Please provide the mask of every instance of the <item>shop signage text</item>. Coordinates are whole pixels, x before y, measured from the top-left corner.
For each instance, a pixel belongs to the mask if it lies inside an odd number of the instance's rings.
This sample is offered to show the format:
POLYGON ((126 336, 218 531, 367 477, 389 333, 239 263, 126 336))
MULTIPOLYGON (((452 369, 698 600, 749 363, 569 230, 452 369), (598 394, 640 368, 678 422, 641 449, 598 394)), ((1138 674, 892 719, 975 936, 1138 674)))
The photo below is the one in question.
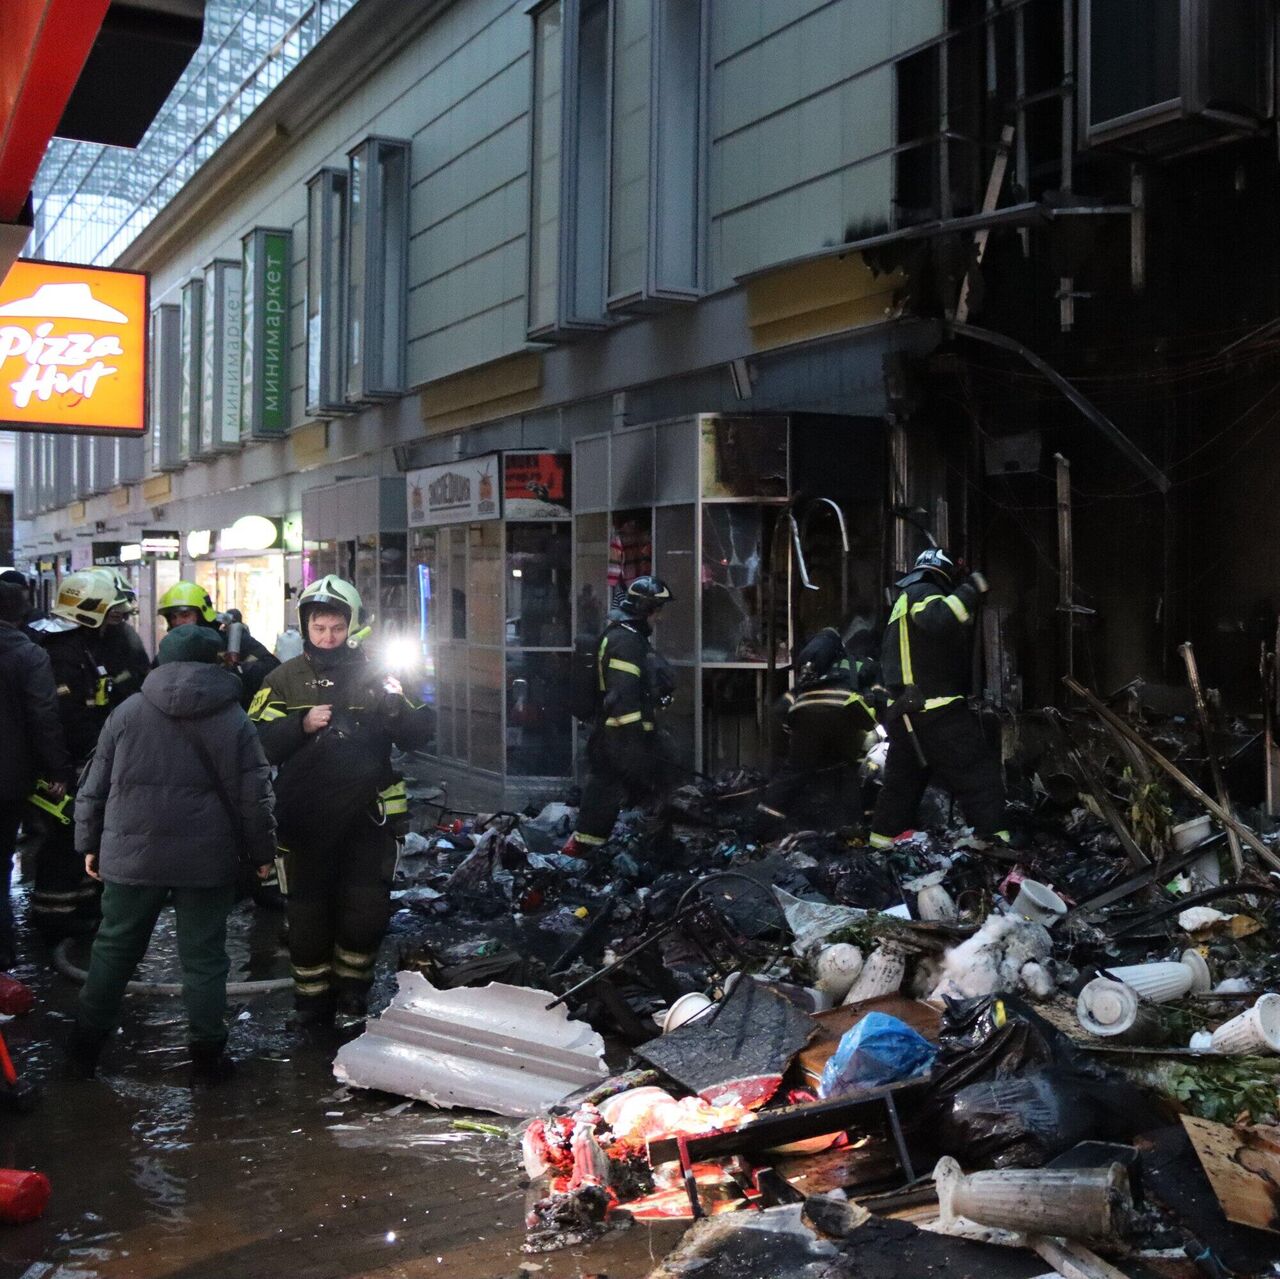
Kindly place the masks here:
POLYGON ((142 434, 146 428, 148 336, 148 282, 146 274, 19 260, 0 282, 0 420, 8 429, 30 429, 53 433, 142 434))
POLYGON ((502 507, 499 480, 499 454, 491 454, 409 472, 406 477, 409 527, 420 527, 494 519, 501 517, 502 507))
POLYGON ((256 227, 243 241, 244 316, 243 349, 243 384, 241 400, 241 435, 255 439, 282 435, 288 427, 289 275, 291 260, 291 232, 256 227))

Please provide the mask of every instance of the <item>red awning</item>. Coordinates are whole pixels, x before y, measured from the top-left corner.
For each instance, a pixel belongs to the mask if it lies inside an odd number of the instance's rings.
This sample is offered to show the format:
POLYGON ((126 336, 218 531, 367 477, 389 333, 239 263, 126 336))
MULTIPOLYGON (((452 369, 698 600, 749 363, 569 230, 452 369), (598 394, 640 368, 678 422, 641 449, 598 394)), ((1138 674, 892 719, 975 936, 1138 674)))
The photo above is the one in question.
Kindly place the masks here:
POLYGON ((19 219, 39 166, 101 28, 111 0, 1 0, 0 5, 0 223, 14 223, 19 219))

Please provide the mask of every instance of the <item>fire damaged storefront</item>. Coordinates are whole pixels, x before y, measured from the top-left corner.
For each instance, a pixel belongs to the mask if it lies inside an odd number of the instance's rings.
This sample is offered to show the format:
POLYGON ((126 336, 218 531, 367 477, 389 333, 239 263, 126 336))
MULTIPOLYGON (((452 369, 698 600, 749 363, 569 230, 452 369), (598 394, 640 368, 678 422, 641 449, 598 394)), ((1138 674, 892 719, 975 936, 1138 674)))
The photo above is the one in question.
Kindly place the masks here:
POLYGON ((816 416, 701 414, 578 436, 567 454, 498 452, 407 473, 411 574, 422 651, 437 712, 437 762, 466 772, 467 784, 513 796, 544 792, 580 772, 585 733, 568 712, 573 638, 600 633, 613 600, 640 576, 657 575, 674 596, 657 623, 654 641, 675 672, 676 694, 662 721, 687 775, 766 764, 768 709, 788 685, 792 656, 804 638, 827 625, 878 635, 884 565, 893 548, 885 515, 886 435, 883 421, 816 416), (830 465, 834 445, 842 464, 830 465))

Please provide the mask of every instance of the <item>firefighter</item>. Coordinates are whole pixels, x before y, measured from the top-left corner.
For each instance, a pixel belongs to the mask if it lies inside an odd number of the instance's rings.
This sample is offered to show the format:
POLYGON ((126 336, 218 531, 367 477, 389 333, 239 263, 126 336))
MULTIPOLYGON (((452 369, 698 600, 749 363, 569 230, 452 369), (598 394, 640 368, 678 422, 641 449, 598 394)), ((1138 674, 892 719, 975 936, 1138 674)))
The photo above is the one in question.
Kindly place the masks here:
MULTIPOLYGON (((838 631, 826 627, 805 646, 796 659, 797 675, 794 689, 784 694, 775 710, 775 744, 782 738, 786 745, 785 757, 775 772, 757 809, 767 825, 786 819, 795 801, 807 793, 809 799, 822 792, 838 794, 841 808, 846 806, 846 791, 857 789, 857 763, 864 753, 867 736, 875 728, 875 715, 860 686, 860 664, 850 658, 838 631)), ((858 803, 857 793, 849 793, 848 802, 858 803)))
POLYGON ((234 640, 240 646, 231 652, 239 656, 233 667, 241 680, 242 689, 241 702, 244 707, 249 707, 268 674, 281 664, 268 648, 250 634, 237 610, 230 610, 224 617, 218 614, 207 591, 196 583, 180 580, 169 588, 160 599, 156 610, 170 630, 185 623, 203 625, 219 632, 229 644, 234 640), (232 630, 232 624, 239 624, 243 629, 238 632, 232 630))
POLYGON ((672 598, 667 585, 658 578, 646 574, 632 581, 610 613, 596 652, 596 712, 587 746, 588 771, 576 828, 563 849, 569 856, 588 857, 608 841, 620 809, 627 803, 636 803, 665 789, 670 768, 666 748, 655 722, 655 709, 669 703, 675 686, 668 667, 651 646, 652 618, 672 598))
POLYGON ((296 1026, 307 1028, 357 1024, 365 1016, 376 956, 390 918, 390 893, 396 858, 396 824, 408 812, 404 781, 391 769, 391 746, 409 749, 429 746, 433 735, 433 712, 406 699, 396 678, 374 668, 361 644, 362 602, 353 584, 328 574, 301 592, 298 614, 305 639, 304 652, 270 672, 250 708, 269 761, 278 766, 276 790, 280 878, 286 901, 291 968, 295 986, 296 1026))
MULTIPOLYGON (((113 708, 138 691, 149 670, 145 651, 131 641, 128 620, 133 607, 110 570, 98 568, 71 573, 61 581, 49 616, 32 622, 29 630, 49 655, 56 685, 59 716, 75 772, 80 772, 94 751, 101 728, 113 708)), ((99 887, 85 874, 83 860, 75 851, 72 817, 73 795, 52 802, 49 794, 38 787, 32 798, 46 830, 37 857, 30 918, 48 941, 92 931, 98 920, 99 887)))
POLYGON ((871 846, 886 847, 915 821, 918 805, 931 778, 940 781, 956 797, 977 838, 1005 840, 1003 779, 999 759, 986 743, 980 722, 965 698, 971 679, 972 640, 975 616, 988 584, 980 573, 971 573, 957 585, 955 564, 942 548, 930 548, 919 555, 912 570, 895 584, 900 592, 892 609, 882 648, 882 677, 892 701, 885 713, 889 746, 883 785, 873 816, 871 846))

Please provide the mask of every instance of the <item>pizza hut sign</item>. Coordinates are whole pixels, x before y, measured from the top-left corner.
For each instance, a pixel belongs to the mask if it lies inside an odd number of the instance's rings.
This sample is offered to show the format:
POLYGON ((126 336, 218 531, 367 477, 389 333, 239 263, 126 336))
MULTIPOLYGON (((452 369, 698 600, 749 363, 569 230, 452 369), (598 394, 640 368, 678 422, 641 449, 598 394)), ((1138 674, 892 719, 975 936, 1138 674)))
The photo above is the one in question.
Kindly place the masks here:
POLYGON ((0 420, 11 428, 58 432, 85 432, 138 435, 146 428, 147 308, 147 277, 142 274, 40 262, 18 261, 0 285, 0 420))

